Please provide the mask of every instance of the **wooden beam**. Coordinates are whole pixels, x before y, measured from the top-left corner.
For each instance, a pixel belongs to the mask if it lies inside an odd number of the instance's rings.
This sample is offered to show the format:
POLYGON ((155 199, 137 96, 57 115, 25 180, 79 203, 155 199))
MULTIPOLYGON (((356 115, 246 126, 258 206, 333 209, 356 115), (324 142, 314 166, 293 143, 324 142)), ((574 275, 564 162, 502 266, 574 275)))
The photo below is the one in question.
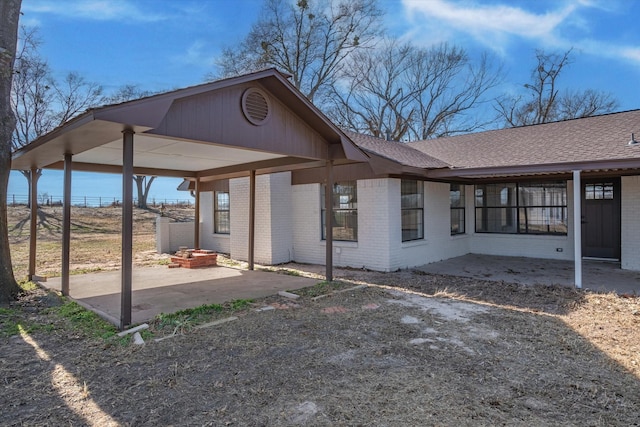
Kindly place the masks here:
POLYGON ((72 156, 69 152, 64 155, 64 162, 65 166, 64 171, 63 215, 62 234, 62 279, 61 288, 62 294, 68 296, 69 294, 70 268, 70 252, 71 220, 71 201, 72 167, 72 156))
POLYGON ((200 246, 200 194, 201 188, 200 180, 196 178, 195 185, 195 202, 194 225, 194 249, 201 249, 200 246))
POLYGON ((281 157, 273 159, 246 163, 204 170, 197 173, 197 177, 204 178, 220 179, 217 177, 224 175, 238 173, 240 172, 255 171, 263 169, 268 169, 272 171, 278 168, 283 168, 280 170, 290 170, 290 167, 294 165, 303 165, 307 163, 315 163, 316 160, 296 157, 281 157))
POLYGON ((574 170, 573 173, 573 223, 574 245, 574 283, 576 288, 582 288, 582 208, 582 195, 581 172, 580 170, 574 170))
POLYGON ((249 178, 249 233, 248 252, 248 256, 249 270, 254 270, 254 263, 255 241, 255 191, 256 175, 255 170, 251 170, 249 178))
POLYGON ((132 306, 132 271, 133 257, 132 255, 133 239, 133 159, 134 151, 133 146, 134 132, 126 129, 123 133, 123 156, 122 179, 123 186, 122 193, 122 261, 121 296, 120 329, 124 329, 126 326, 131 324, 132 306))
POLYGON ((333 170, 333 166, 331 161, 326 162, 325 199, 325 229, 326 257, 325 261, 326 273, 326 281, 333 281, 333 187, 334 183, 333 170))
POLYGON ((32 168, 30 171, 31 180, 30 182, 31 186, 30 191, 30 240, 29 253, 29 264, 28 279, 32 280, 35 273, 36 266, 37 246, 37 184, 38 178, 36 168, 32 168))
MULTIPOLYGON (((132 172, 136 175, 171 177, 184 178, 191 178, 196 176, 198 172, 192 171, 173 170, 163 169, 138 167, 134 167, 132 172)), ((120 174, 121 174, 124 166, 114 165, 106 165, 90 163, 74 162, 74 170, 79 171, 120 174)), ((64 169, 64 162, 55 162, 45 168, 48 169, 60 170, 64 169)))

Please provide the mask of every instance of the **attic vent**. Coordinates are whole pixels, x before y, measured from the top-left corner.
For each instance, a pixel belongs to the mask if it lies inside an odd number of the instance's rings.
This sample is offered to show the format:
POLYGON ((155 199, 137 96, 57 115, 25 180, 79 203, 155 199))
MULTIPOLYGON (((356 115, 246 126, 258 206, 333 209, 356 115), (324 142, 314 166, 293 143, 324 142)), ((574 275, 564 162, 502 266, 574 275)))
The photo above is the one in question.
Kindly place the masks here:
POLYGON ((242 97, 242 111, 248 121, 254 125, 258 126, 266 123, 270 117, 271 111, 269 99, 264 92, 256 88, 249 88, 244 93, 242 97))

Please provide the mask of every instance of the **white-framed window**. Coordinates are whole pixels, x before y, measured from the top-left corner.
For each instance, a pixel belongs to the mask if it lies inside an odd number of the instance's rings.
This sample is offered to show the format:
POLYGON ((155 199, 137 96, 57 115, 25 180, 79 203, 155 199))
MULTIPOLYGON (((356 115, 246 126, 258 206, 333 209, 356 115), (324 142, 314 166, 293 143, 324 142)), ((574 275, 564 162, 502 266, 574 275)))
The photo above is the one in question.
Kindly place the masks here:
POLYGON ((229 191, 215 191, 214 210, 214 232, 217 234, 230 234, 230 206, 229 191))
POLYGON ((401 216, 402 238, 402 242, 422 239, 424 238, 424 201, 423 182, 416 180, 403 180, 401 182, 401 216))
POLYGON ((451 235, 465 234, 465 186, 460 184, 450 184, 450 216, 451 220, 450 225, 450 229, 451 235))
MULTIPOLYGON (((357 241, 358 237, 357 196, 357 181, 343 181, 334 184, 333 193, 332 213, 333 217, 333 240, 340 241, 357 241)), ((321 185, 321 235, 322 240, 326 240, 326 232, 325 185, 321 185)))

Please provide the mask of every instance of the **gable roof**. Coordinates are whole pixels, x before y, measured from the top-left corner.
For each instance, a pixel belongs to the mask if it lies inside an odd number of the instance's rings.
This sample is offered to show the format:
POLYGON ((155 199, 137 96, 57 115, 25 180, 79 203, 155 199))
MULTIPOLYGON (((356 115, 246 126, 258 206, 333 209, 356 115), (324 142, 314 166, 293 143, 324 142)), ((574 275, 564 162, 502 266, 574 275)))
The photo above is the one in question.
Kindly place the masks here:
POLYGON ((14 152, 12 156, 12 169, 59 167, 66 152, 74 156, 74 169, 81 170, 119 172, 122 164, 121 149, 123 131, 133 130, 136 135, 134 166, 137 174, 192 177, 216 173, 218 167, 241 169, 244 163, 251 169, 282 167, 314 161, 322 162, 330 159, 338 162, 367 161, 367 155, 293 86, 286 76, 273 68, 249 74, 216 81, 121 103, 91 109, 14 152), (240 98, 247 87, 257 87, 269 95, 279 116, 273 117, 264 127, 256 127, 237 117, 241 115, 240 98))
MULTIPOLYGON (((488 173, 496 173, 501 170, 507 173, 526 173, 528 168, 532 172, 567 172, 573 168, 584 169, 590 166, 594 169, 621 167, 619 168, 640 167, 640 144, 630 145, 632 133, 640 135, 640 110, 630 111, 536 125, 481 132, 470 134, 406 143, 410 147, 448 163, 452 169, 467 169, 466 175, 488 173)), ((444 172, 435 175, 443 176, 448 174, 444 172)), ((448 175, 452 176, 457 173, 452 171, 448 175)))
POLYGON ((429 169, 442 168, 449 167, 449 164, 413 147, 409 144, 395 141, 390 141, 380 138, 344 130, 345 134, 361 148, 365 150, 378 155, 387 159, 395 161, 404 165, 420 168, 429 169))

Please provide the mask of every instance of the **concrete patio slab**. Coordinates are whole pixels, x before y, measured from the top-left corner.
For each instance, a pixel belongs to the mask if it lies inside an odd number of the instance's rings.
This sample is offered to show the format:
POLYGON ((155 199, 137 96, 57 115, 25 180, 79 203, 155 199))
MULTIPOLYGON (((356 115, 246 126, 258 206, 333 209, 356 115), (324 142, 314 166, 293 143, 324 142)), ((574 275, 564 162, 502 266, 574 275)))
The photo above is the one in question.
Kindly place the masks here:
MULTIPOLYGON (((319 280, 261 271, 250 271, 219 266, 206 268, 192 269, 157 267, 137 268, 133 269, 132 324, 148 321, 160 313, 169 313, 206 304, 222 303, 238 299, 253 299, 277 294, 278 291, 298 289, 315 285, 319 280)), ((117 271, 104 272, 70 276, 70 296, 75 300, 100 314, 104 317, 117 324, 120 317, 120 302, 121 272, 117 271)), ((56 277, 41 284, 46 287, 61 291, 61 277, 56 277)))
MULTIPOLYGON (((425 265, 416 269, 430 273, 474 278, 484 280, 526 284, 542 284, 551 285, 556 284, 570 286, 574 286, 574 265, 573 261, 487 255, 468 254, 463 256, 425 265)), ((601 292, 617 292, 621 294, 640 294, 640 272, 620 269, 620 263, 589 260, 583 260, 583 288, 601 292)))

